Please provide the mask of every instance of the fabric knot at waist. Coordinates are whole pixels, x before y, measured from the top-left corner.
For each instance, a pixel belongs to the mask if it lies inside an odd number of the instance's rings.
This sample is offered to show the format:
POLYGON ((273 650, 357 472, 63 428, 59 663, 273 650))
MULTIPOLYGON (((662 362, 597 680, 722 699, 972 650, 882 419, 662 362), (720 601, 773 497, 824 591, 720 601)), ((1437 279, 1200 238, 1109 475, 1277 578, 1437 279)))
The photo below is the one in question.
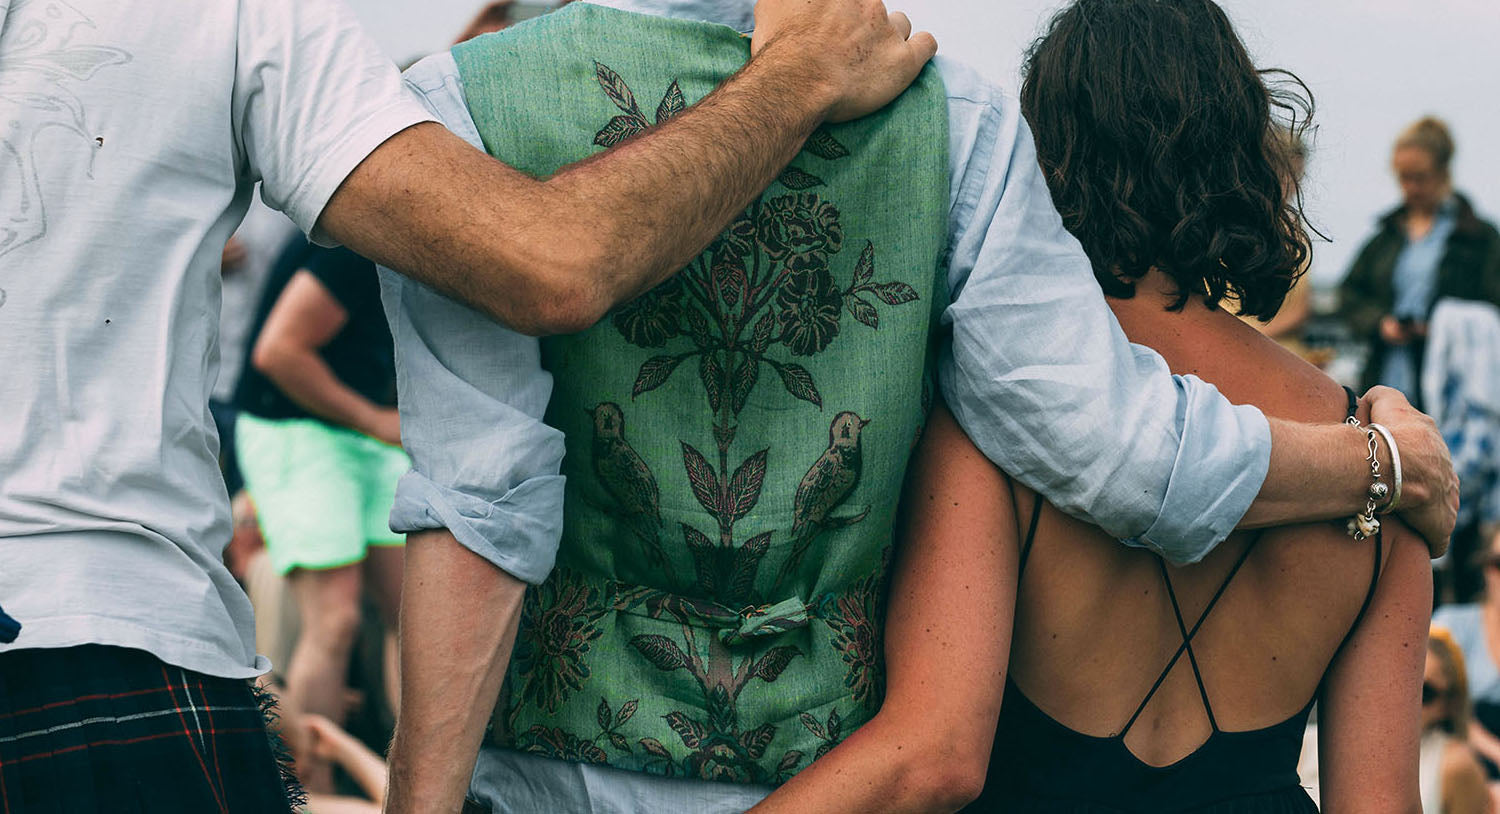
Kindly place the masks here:
MULTIPOLYGON (((724 644, 734 646, 804 628, 815 618, 819 618, 819 603, 810 604, 799 596, 794 596, 772 603, 749 604, 738 608, 704 599, 686 596, 650 587, 615 582, 610 585, 614 608, 621 612, 656 619, 672 619, 682 624, 713 630, 724 644)), ((832 601, 831 594, 826 601, 832 601)))

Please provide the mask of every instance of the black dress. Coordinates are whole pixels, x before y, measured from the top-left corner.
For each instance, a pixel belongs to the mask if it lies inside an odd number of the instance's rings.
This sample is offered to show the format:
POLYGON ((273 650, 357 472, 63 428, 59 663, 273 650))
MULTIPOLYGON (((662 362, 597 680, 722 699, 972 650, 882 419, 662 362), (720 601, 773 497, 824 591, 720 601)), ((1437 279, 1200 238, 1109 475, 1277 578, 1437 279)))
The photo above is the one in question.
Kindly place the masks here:
MULTIPOLYGON (((1222 731, 1218 726, 1191 642, 1259 540, 1259 534, 1247 546, 1195 624, 1186 626, 1164 562, 1158 561, 1183 641, 1127 724, 1114 737, 1096 737, 1077 732, 1044 713, 1008 678, 987 780, 982 796, 965 811, 1052 814, 1165 814, 1172 812, 1202 812, 1206 814, 1305 814, 1319 810, 1301 786, 1297 766, 1313 698, 1293 717, 1267 728, 1241 732, 1222 731), (1185 655, 1192 669, 1212 732, 1205 744, 1172 765, 1156 768, 1140 760, 1126 747, 1125 738, 1163 682, 1185 655)), ((1383 542, 1377 533, 1374 548, 1374 569, 1366 599, 1344 645, 1368 609, 1380 575, 1383 542)), ((1022 575, 1034 540, 1043 501, 1038 498, 1021 556, 1022 575)))

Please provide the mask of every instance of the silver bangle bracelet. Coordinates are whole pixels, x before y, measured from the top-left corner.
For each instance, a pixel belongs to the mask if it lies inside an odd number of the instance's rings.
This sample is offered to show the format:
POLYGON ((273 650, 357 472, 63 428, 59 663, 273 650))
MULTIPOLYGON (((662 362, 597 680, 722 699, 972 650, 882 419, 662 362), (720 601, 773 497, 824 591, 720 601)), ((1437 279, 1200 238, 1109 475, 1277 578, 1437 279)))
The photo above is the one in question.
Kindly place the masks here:
POLYGON ((1392 495, 1386 506, 1381 510, 1381 514, 1388 514, 1397 510, 1402 494, 1403 477, 1401 460, 1398 447, 1392 433, 1381 424, 1372 423, 1366 426, 1378 433, 1384 439, 1390 450, 1391 460, 1392 495))

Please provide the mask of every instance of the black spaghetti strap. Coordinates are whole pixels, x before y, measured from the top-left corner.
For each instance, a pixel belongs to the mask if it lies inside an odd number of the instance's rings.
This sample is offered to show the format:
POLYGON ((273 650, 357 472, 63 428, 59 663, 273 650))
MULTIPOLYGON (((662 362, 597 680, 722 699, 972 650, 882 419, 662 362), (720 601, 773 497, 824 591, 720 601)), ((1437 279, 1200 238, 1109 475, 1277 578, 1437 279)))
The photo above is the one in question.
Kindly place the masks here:
POLYGON ((1182 657, 1184 653, 1188 654, 1210 724, 1215 732, 1219 732, 1196 658, 1191 647, 1191 643, 1260 539, 1262 532, 1257 532, 1239 556, 1216 592, 1207 604, 1191 630, 1186 629, 1178 601, 1166 568, 1165 561, 1158 557, 1158 562, 1179 627, 1184 639, 1145 697, 1118 736, 1123 740, 1182 657))
POLYGON ((1018 580, 1024 574, 1026 565, 1033 546, 1043 507, 1044 501, 1040 494, 1034 494, 1034 506, 1027 534, 1021 550, 1018 568, 1018 580))

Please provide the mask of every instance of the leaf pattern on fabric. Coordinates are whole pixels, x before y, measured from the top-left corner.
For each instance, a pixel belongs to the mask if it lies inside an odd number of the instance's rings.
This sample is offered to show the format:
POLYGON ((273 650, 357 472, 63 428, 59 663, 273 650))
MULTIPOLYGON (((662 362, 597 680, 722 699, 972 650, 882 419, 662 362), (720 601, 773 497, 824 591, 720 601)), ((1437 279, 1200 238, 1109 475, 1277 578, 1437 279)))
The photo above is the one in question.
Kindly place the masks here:
POLYGON ((885 591, 884 569, 860 581, 848 592, 832 600, 833 607, 823 616, 835 632, 834 646, 846 665, 845 683, 855 701, 871 711, 877 710, 884 696, 885 673, 879 633, 883 628, 883 598, 885 591))
MULTIPOLYGON (((650 716, 636 716, 635 701, 618 706, 601 697, 593 716, 597 731, 590 739, 556 728, 534 727, 517 740, 529 751, 570 754, 585 762, 608 762, 608 751, 631 756, 653 774, 745 783, 782 782, 812 758, 803 749, 769 755, 777 725, 757 721, 741 726, 738 701, 748 687, 771 685, 808 654, 783 636, 816 620, 827 625, 851 675, 846 681, 859 705, 878 697, 882 677, 874 642, 874 593, 826 597, 813 606, 779 592, 823 531, 862 522, 870 508, 843 509, 858 485, 862 463, 859 432, 871 422, 850 411, 838 412, 829 423, 829 441, 798 485, 791 513, 780 530, 741 531, 736 526, 757 513, 772 460, 782 452, 776 447, 735 451, 741 414, 765 388, 806 410, 825 407, 810 361, 855 331, 880 329, 880 307, 898 307, 920 299, 916 288, 878 279, 876 247, 866 240, 853 258, 838 206, 815 191, 827 186, 818 163, 846 159, 851 152, 825 129, 808 138, 803 166, 787 168, 778 179, 788 194, 770 193, 739 216, 680 275, 614 310, 609 323, 624 341, 647 352, 630 380, 632 400, 681 397, 684 386, 707 407, 713 447, 680 439, 681 471, 704 519, 677 523, 679 534, 662 534, 661 498, 653 468, 630 446, 625 410, 610 401, 594 407, 594 473, 647 554, 670 573, 672 559, 692 563, 691 597, 640 587, 590 592, 561 572, 548 582, 552 591, 530 611, 529 622, 552 632, 529 639, 520 695, 549 712, 582 688, 589 675, 584 659, 603 607, 680 625, 630 636, 627 649, 645 666, 696 684, 702 701, 650 716), (773 578, 764 571, 776 535, 786 535, 791 551, 773 578)), ((595 79, 617 112, 594 137, 595 145, 613 146, 650 126, 624 76, 595 61, 595 79)), ((839 712, 834 710, 814 722, 821 756, 843 737, 839 712)), ((679 114, 688 104, 679 83, 673 80, 654 112, 657 125, 679 114)))
POLYGON ((572 693, 580 690, 592 673, 586 659, 593 643, 603 634, 598 624, 608 611, 599 591, 585 584, 570 571, 559 568, 552 578, 527 592, 523 605, 521 626, 513 657, 526 679, 519 691, 521 697, 550 712, 555 711, 572 693))
POLYGON ((587 764, 607 764, 609 760, 607 753, 592 742, 578 737, 558 727, 545 727, 541 725, 534 725, 517 739, 516 746, 518 750, 554 759, 587 764))

